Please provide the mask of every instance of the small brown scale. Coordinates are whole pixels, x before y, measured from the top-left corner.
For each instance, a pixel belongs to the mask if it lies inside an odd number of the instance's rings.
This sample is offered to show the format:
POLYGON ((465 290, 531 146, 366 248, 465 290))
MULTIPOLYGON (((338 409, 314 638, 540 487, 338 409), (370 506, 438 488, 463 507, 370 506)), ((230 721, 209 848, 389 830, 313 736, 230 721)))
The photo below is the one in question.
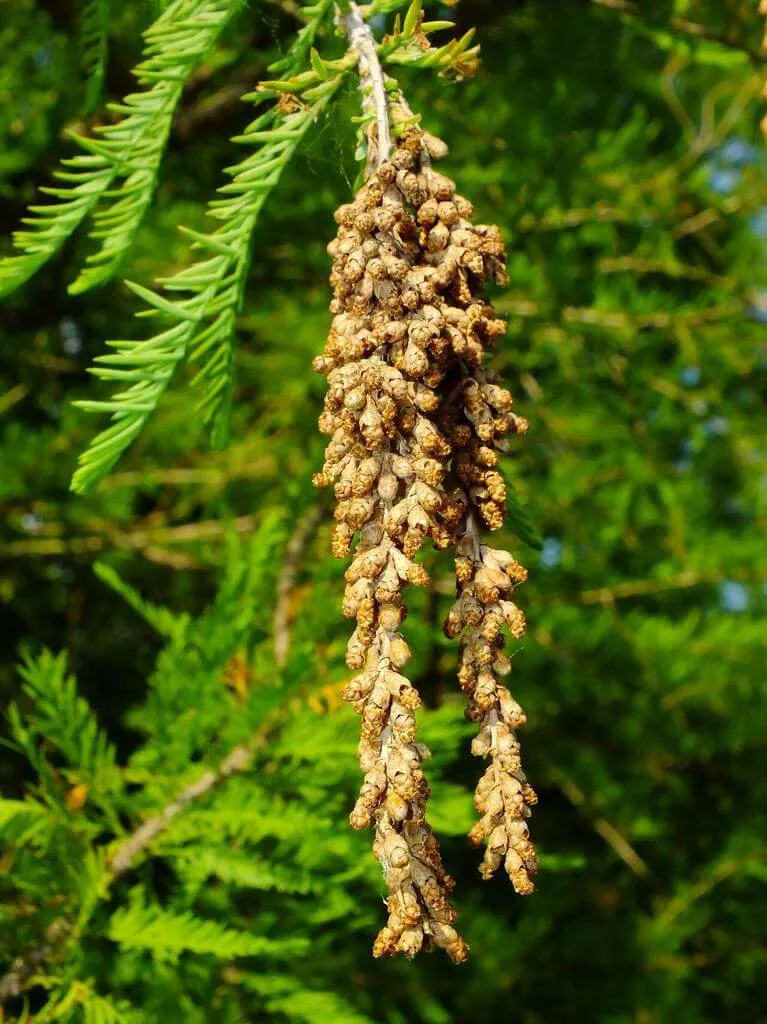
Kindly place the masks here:
POLYGON ((438 843, 424 817, 429 791, 422 768, 430 751, 415 739, 418 693, 403 673, 411 653, 400 629, 406 614, 403 592, 406 584, 428 585, 427 572, 414 558, 428 538, 436 548, 456 551, 457 600, 446 621, 446 635, 461 638, 459 680, 469 699, 467 716, 480 727, 471 750, 490 760, 474 801, 482 816, 469 835, 473 843, 487 842, 481 872, 487 878, 503 863, 518 893, 532 892, 536 861, 526 824, 535 796, 522 771, 515 731, 525 721, 522 710, 499 680, 511 668, 503 647, 503 625, 517 638, 524 632, 524 617, 510 597, 527 573, 511 556, 479 542, 478 523, 494 531, 503 525, 507 489, 496 466, 508 434, 525 432, 527 423, 512 412, 512 397, 482 365, 485 352, 504 334, 505 326, 481 294, 484 281, 506 284, 504 245, 497 227, 471 224, 472 205, 456 193, 454 183, 431 168, 431 158, 445 151, 440 141, 412 128, 400 137, 396 151, 337 213, 338 236, 327 248, 332 257, 333 321, 324 352, 314 362, 315 370, 327 375, 328 389, 319 427, 330 439, 316 485, 333 485, 337 501, 332 551, 340 558, 348 554, 356 536, 353 559, 347 571, 343 613, 357 622, 347 648, 347 664, 358 672, 343 693, 363 719, 359 754, 364 780, 350 819, 353 828, 375 827, 374 849, 388 885, 388 921, 374 942, 374 955, 407 954, 440 945, 458 963, 467 958, 467 946, 453 927, 455 913, 447 898, 454 884, 442 865, 438 843))

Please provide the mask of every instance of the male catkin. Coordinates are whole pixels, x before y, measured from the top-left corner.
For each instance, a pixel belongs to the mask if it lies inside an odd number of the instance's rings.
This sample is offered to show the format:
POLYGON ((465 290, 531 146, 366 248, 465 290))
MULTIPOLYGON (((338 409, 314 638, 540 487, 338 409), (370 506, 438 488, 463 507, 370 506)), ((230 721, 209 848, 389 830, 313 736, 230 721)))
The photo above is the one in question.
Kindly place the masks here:
POLYGON ((331 244, 334 318, 325 349, 313 367, 328 377, 328 389, 319 428, 331 438, 317 485, 334 485, 337 502, 332 551, 341 558, 354 546, 354 557, 347 572, 343 612, 357 621, 347 649, 347 664, 358 672, 343 693, 363 719, 359 754, 364 781, 350 820, 355 829, 375 825, 374 849, 388 884, 388 921, 373 946, 376 957, 440 946, 458 963, 467 957, 467 947, 453 927, 455 914, 447 898, 454 884, 442 866, 438 844, 424 817, 429 793, 422 766, 430 752, 416 739, 415 713, 421 699, 403 671, 411 653, 400 629, 406 613, 403 592, 407 582, 424 587, 430 582, 422 565, 413 560, 428 538, 437 550, 455 550, 458 595, 445 627, 448 636, 461 636, 459 681, 469 696, 468 717, 480 726, 473 752, 491 759, 474 799, 482 817, 469 836, 473 842, 488 841, 481 873, 487 878, 503 862, 518 892, 531 892, 536 863, 525 820, 536 797, 523 776, 514 730, 525 721, 521 709, 498 680, 511 666, 502 649, 504 622, 515 637, 524 631, 524 618, 510 596, 526 573, 511 556, 480 544, 479 522, 495 531, 504 521, 505 487, 496 465, 507 434, 525 431, 527 423, 511 411, 512 398, 482 366, 484 354, 504 333, 505 325, 481 294, 484 281, 506 282, 504 249, 498 228, 472 224, 472 206, 430 162, 446 152, 442 142, 411 126, 400 135, 396 150, 364 184, 353 201, 337 210, 338 236, 331 244))

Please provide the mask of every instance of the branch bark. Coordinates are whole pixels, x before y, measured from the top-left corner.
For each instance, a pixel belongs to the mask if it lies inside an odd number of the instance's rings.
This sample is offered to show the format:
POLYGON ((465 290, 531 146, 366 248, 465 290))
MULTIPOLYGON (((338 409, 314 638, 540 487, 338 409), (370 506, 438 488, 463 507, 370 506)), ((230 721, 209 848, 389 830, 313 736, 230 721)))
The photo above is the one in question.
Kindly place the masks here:
MULTIPOLYGON (((260 727, 248 741, 235 747, 213 770, 208 771, 181 792, 157 814, 143 822, 133 833, 120 843, 109 864, 107 885, 111 885, 126 873, 181 811, 227 781, 233 775, 241 773, 248 769, 256 752, 266 741, 271 725, 265 724, 260 727)), ((18 997, 26 988, 40 966, 55 956, 72 933, 72 920, 65 915, 54 920, 46 931, 44 939, 40 945, 15 961, 7 973, 0 978, 0 1006, 7 1000, 18 997)))
POLYGON ((153 840, 164 831, 175 817, 188 806, 206 795, 226 781, 231 776, 245 771, 249 768, 256 750, 263 746, 268 729, 261 727, 249 741, 234 748, 219 764, 216 769, 205 772, 200 778, 182 791, 156 815, 142 823, 128 838, 121 843, 111 860, 110 869, 110 882, 114 882, 127 872, 141 855, 148 850, 153 840))
POLYGON ((336 7, 336 22, 348 37, 352 51, 356 54, 360 78, 363 112, 367 115, 374 117, 377 130, 374 147, 370 131, 368 135, 369 145, 368 168, 377 167, 387 159, 392 147, 388 100, 386 90, 386 79, 378 57, 376 42, 370 27, 364 20, 357 4, 350 1, 347 13, 336 7))
POLYGON ((630 869, 637 876, 646 877, 651 874, 650 868, 637 852, 625 836, 613 825, 604 818, 590 813, 586 796, 580 788, 562 772, 555 770, 552 774, 559 787, 571 804, 586 815, 595 831, 613 850, 616 854, 630 869))
POLYGON ((321 516, 322 508, 318 501, 311 507, 300 520, 287 545, 282 570, 278 579, 273 628, 275 663, 281 668, 287 660, 292 630, 292 619, 290 605, 293 592, 295 579, 304 549, 321 516))
MULTIPOLYGON (((752 62, 762 64, 767 63, 767 53, 752 50, 739 41, 720 34, 699 23, 678 16, 674 16, 669 19, 667 27, 677 33, 692 38, 716 43, 729 49, 741 52, 747 56, 752 62)), ((595 5, 634 18, 642 19, 642 12, 639 5, 629 0, 586 0, 595 5)))
POLYGON ((710 571, 700 571, 689 570, 676 575, 663 578, 625 581, 614 586, 584 591, 580 593, 580 599, 583 604, 613 605, 617 600, 654 595, 670 591, 723 582, 727 580, 747 583, 751 582, 762 583, 767 582, 761 574, 747 574, 732 570, 718 569, 710 571))

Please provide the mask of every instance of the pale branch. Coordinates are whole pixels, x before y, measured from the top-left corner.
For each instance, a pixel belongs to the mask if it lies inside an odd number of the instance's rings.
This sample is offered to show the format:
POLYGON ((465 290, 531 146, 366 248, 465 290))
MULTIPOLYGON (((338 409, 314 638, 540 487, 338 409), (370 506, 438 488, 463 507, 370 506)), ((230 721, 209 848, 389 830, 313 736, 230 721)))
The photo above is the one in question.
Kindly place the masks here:
POLYGON ((645 877, 651 874, 650 868, 637 852, 625 836, 613 825, 604 818, 592 815, 589 811, 587 798, 583 791, 562 772, 556 770, 551 773, 560 789, 573 806, 585 813, 595 831, 630 869, 636 876, 645 877))
POLYGON ((29 393, 29 385, 22 383, 16 385, 3 394, 0 394, 0 416, 8 411, 19 402, 23 400, 29 393))
POLYGON ((144 556, 148 548, 187 543, 194 541, 218 539, 230 531, 240 534, 249 534, 255 526, 255 518, 251 515, 244 515, 225 523, 214 520, 206 520, 178 525, 144 526, 125 532, 111 530, 102 525, 102 532, 70 537, 48 536, 11 541, 0 547, 0 555, 5 557, 54 556, 66 553, 80 554, 118 548, 138 551, 144 556))
POLYGON ((583 604, 613 605, 617 600, 654 595, 670 591, 703 585, 720 583, 730 580, 746 583, 762 583, 767 582, 761 573, 754 574, 724 569, 716 569, 709 571, 701 571, 689 570, 676 575, 661 578, 625 581, 614 586, 584 591, 580 593, 580 599, 583 604))
MULTIPOLYGON (((759 52, 751 49, 738 40, 720 34, 706 26, 679 16, 672 16, 668 21, 666 27, 678 34, 691 38, 715 43, 732 50, 740 52, 756 63, 767 63, 767 52, 759 52)), ((633 18, 642 19, 643 15, 640 5, 628 0, 586 0, 595 5, 633 18)))
POLYGON ((276 664, 281 667, 285 664, 288 654, 292 629, 292 619, 290 605, 299 564, 306 545, 320 518, 322 509, 320 503, 315 503, 302 517, 286 546, 284 563, 278 580, 273 627, 274 656, 276 664))
POLYGON ((348 36, 351 48, 357 57, 364 114, 374 118, 377 128, 377 136, 375 142, 375 161, 371 160, 372 144, 368 159, 368 169, 379 166, 389 155, 392 145, 388 103, 386 87, 386 79, 378 55, 376 42, 371 29, 364 20, 357 4, 350 1, 347 12, 343 12, 337 7, 336 19, 339 26, 348 36))
POLYGON ((634 315, 621 312, 610 312, 591 307, 565 307, 562 311, 562 322, 595 325, 605 328, 639 330, 645 329, 662 330, 680 326, 698 326, 708 323, 714 323, 741 315, 744 310, 744 302, 733 300, 698 310, 694 309, 670 313, 665 311, 634 315))
POLYGON ((269 456, 259 456, 237 461, 234 456, 240 451, 248 452, 249 446, 241 445, 237 448, 230 447, 223 458, 218 452, 211 456, 208 452, 198 465, 166 469, 160 467, 144 470, 128 470, 115 473, 105 479, 100 488, 102 491, 146 484, 154 486, 182 487, 192 485, 218 489, 226 483, 237 480, 262 478, 274 470, 274 460, 269 456))
POLYGON ((44 941, 27 955, 18 958, 7 973, 0 978, 0 1006, 6 1001, 19 996, 39 966, 50 958, 69 933, 71 928, 70 922, 62 917, 53 921, 46 931, 44 941))
POLYGON ((130 869, 141 854, 147 851, 154 839, 165 830, 173 819, 189 805, 218 787, 232 775, 246 771, 249 767, 256 750, 263 746, 266 736, 266 729, 261 727, 250 740, 234 748, 215 769, 205 772, 199 779, 183 790, 156 815, 142 823, 128 838, 121 842, 110 862, 110 881, 117 880, 130 869))
MULTIPOLYGON (((193 783, 184 789, 168 804, 155 815, 145 821, 120 843, 107 865, 107 885, 113 883, 127 872, 180 812, 224 783, 232 776, 248 770, 255 753, 266 741, 270 725, 262 725, 249 740, 233 748, 215 769, 207 771, 193 783)), ((0 978, 0 1005, 22 993, 43 963, 53 958, 72 933, 73 923, 69 917, 63 916, 54 920, 47 928, 43 942, 28 953, 16 959, 7 973, 0 978)))
POLYGON ((679 893, 669 899, 665 906, 658 913, 654 921, 666 928, 694 903, 722 882, 743 870, 744 867, 767 860, 767 846, 736 856, 732 856, 715 863, 713 869, 709 868, 699 880, 691 885, 684 886, 679 893))
MULTIPOLYGON (((564 307, 560 314, 562 322, 569 324, 580 324, 595 325, 605 329, 650 330, 674 329, 681 326, 694 327, 709 323, 715 323, 744 314, 747 303, 751 305, 759 303, 758 295, 747 293, 743 297, 702 309, 681 310, 677 312, 660 311, 643 314, 632 314, 619 311, 610 312, 593 307, 564 307)), ((554 311, 548 310, 539 303, 501 298, 495 304, 499 311, 513 316, 550 318, 553 323, 554 311)))

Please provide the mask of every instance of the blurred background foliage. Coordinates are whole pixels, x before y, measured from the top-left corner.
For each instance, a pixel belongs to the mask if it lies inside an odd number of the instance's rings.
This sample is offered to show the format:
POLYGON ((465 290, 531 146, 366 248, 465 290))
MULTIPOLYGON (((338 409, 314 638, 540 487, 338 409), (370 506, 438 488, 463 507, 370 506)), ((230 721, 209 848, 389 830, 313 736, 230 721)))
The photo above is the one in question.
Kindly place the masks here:
MULTIPOLYGON (((330 506, 309 484, 324 447, 315 427, 325 383, 309 369, 329 327, 326 244, 356 175, 352 86, 285 174, 258 227, 247 298, 238 323, 237 378, 231 446, 212 453, 183 388, 172 392, 142 437, 94 495, 76 498, 66 488, 92 426, 70 401, 100 392, 85 370, 107 337, 136 337, 135 300, 121 283, 75 298, 66 292, 86 248, 78 238, 3 307, 0 331, 0 691, 18 704, 9 732, 28 757, 3 753, 0 780, 9 802, 32 794, 46 809, 44 826, 9 814, 0 928, 4 965, 35 945, 62 911, 81 915, 72 940, 29 995, 7 1005, 9 1019, 120 1021, 492 1022, 645 1024, 767 1021, 767 714, 764 691, 767 590, 765 425, 767 286, 767 157, 760 133, 760 21, 753 0, 504 0, 465 0, 453 13, 462 29, 476 24, 484 61, 476 77, 457 85, 417 72, 400 75, 411 104, 451 147, 445 166, 486 222, 498 222, 508 242, 511 286, 495 298, 510 327, 495 361, 532 425, 505 470, 544 538, 540 552, 506 538, 531 572, 521 596, 531 627, 515 655, 514 693, 529 713, 522 739, 527 772, 541 796, 533 827, 545 863, 534 898, 516 898, 501 878, 482 884, 465 840, 474 772, 454 674, 456 650, 438 631, 449 600, 448 564, 435 566, 436 596, 413 595, 409 625, 434 783, 433 811, 473 958, 459 969, 436 957, 380 964, 368 956, 383 893, 366 835, 352 834, 345 821, 357 782, 356 718, 338 699, 347 626, 338 613, 343 565, 328 558, 330 506), (108 888, 104 850, 256 730, 262 738, 252 768, 179 817, 146 858, 108 888), (271 653, 276 587, 290 534, 318 502, 323 514, 305 539, 287 609, 295 633, 286 665, 271 653), (114 748, 84 749, 85 713, 66 688, 64 663, 42 650, 67 651, 69 669, 114 748), (692 21, 720 40, 695 38, 678 26, 692 21)), ((189 260, 177 224, 195 228, 251 112, 239 102, 295 32, 294 5, 251 0, 186 87, 152 211, 123 269, 144 285, 189 260)), ((77 3, 13 0, 0 14, 0 234, 6 240, 58 159, 70 151, 63 128, 87 129, 86 83, 77 54, 77 3)), ((142 31, 161 4, 113 4, 105 94, 116 99, 129 89, 142 31)))

